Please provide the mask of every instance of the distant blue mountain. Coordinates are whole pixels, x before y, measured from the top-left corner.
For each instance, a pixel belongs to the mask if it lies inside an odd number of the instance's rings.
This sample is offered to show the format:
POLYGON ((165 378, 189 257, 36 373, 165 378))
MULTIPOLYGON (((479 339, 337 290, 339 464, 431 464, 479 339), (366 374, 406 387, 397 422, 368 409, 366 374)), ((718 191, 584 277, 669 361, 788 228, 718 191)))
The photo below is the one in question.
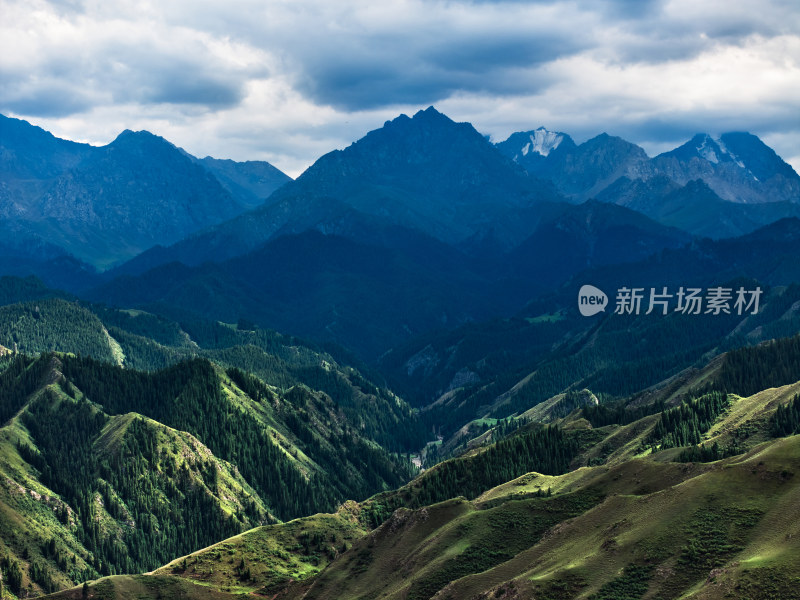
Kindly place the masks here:
POLYGON ((771 149, 756 136, 748 133, 737 132, 724 134, 716 139, 707 134, 698 134, 685 144, 674 150, 655 157, 652 162, 655 173, 666 175, 683 186, 691 180, 702 179, 722 200, 751 204, 775 202, 800 202, 800 176, 771 149))
POLYGON ((680 147, 652 158, 648 157, 642 148, 616 137, 603 134, 576 146, 566 134, 549 132, 541 128, 534 131, 516 133, 495 147, 536 176, 551 181, 562 194, 577 202, 592 198, 633 208, 667 225, 678 227, 697 235, 706 235, 717 238, 741 235, 782 217, 800 216, 800 176, 758 137, 748 133, 726 133, 717 138, 700 133, 680 147))
POLYGON ((562 155, 574 153, 576 145, 570 136, 561 132, 553 132, 541 127, 533 131, 513 133, 507 140, 495 145, 501 152, 522 166, 530 173, 536 175, 547 172, 548 164, 557 162, 562 155))
MULTIPOLYGON (((488 231, 502 248, 509 249, 527 237, 540 217, 538 207, 542 202, 564 200, 550 183, 531 177, 519 166, 505 157, 469 124, 454 122, 431 107, 410 117, 401 115, 343 150, 330 152, 319 159, 296 180, 280 187, 263 206, 168 248, 155 248, 127 266, 128 272, 140 272, 155 265, 176 260, 189 264, 200 264, 208 260, 219 261, 246 253, 275 237, 314 229, 333 232, 355 215, 423 232, 445 243, 458 243, 488 231)), ((357 241, 360 234, 350 226, 349 232, 357 241)))
POLYGON ((214 175, 223 187, 227 190, 244 206, 249 210, 260 205, 277 189, 286 183, 292 181, 290 177, 266 161, 251 161, 239 162, 228 159, 224 160, 213 158, 208 156, 202 159, 194 159, 202 166, 214 175))
POLYGON ((47 132, 24 121, 0 115, 0 232, 17 245, 25 240, 44 240, 81 260, 103 268, 132 257, 156 244, 170 244, 197 231, 231 218, 253 206, 290 178, 265 163, 231 163, 207 159, 199 162, 162 138, 146 132, 124 131, 109 145, 98 147, 61 140, 47 132))
MULTIPOLYGON (((735 236, 798 213, 794 170, 750 134, 699 136, 672 152, 650 159, 640 147, 604 133, 578 146, 565 134, 542 129, 516 134, 496 147, 467 123, 456 123, 431 107, 410 117, 402 115, 347 147, 324 155, 294 182, 264 164, 195 159, 154 134, 126 131, 108 146, 97 148, 65 142, 20 121, 4 120, 10 131, 2 157, 4 208, 12 217, 0 224, 12 233, 2 268, 23 276, 27 267, 49 284, 65 280, 94 300, 226 320, 250 319, 263 326, 342 343, 372 357, 415 335, 499 315, 512 315, 531 300, 560 287, 581 272, 619 269, 624 273, 664 256, 690 258, 698 238, 735 236), (147 251, 99 276, 74 259, 63 261, 63 249, 98 264, 143 247, 147 251), (762 191, 783 190, 780 201, 745 199, 762 191), (723 198, 723 183, 738 201, 723 198)), ((758 242, 761 269, 770 244, 758 242)), ((722 256, 714 268, 726 268, 722 256)), ((780 268, 791 272, 791 260, 780 268)))

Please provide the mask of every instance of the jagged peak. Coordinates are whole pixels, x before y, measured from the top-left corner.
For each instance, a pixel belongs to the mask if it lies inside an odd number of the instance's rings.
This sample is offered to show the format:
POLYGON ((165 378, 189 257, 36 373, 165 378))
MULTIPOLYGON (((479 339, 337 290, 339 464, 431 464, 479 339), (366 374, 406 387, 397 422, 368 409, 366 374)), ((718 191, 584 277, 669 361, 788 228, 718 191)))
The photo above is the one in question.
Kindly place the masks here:
POLYGON ((529 152, 534 152, 546 157, 554 150, 558 148, 564 139, 564 135, 556 132, 549 131, 543 127, 539 127, 529 136, 530 142, 523 147, 521 151, 525 155, 529 152))
POLYGON ((616 142, 622 142, 630 146, 636 146, 636 144, 630 142, 619 136, 613 135, 606 132, 603 132, 599 134, 588 140, 583 144, 592 143, 613 141, 616 142))
POLYGON ((626 155, 632 155, 636 158, 644 160, 648 158, 647 154, 643 148, 621 137, 602 132, 598 135, 584 142, 578 146, 579 151, 584 152, 595 152, 599 149, 610 149, 614 152, 626 155))
POLYGON ((172 143, 162 137, 145 130, 134 131, 129 129, 125 129, 108 145, 118 145, 121 143, 142 143, 155 142, 164 144, 175 147, 172 143))
MULTIPOLYGON (((461 143, 477 144, 491 147, 491 143, 468 123, 457 123, 431 106, 424 110, 420 110, 411 117, 404 114, 384 123, 383 127, 371 131, 363 137, 351 144, 348 149, 357 148, 363 151, 374 151, 374 148, 387 143, 393 146, 402 144, 419 147, 446 140, 457 141, 461 143)), ((339 154, 334 151, 333 155, 339 154)))
POLYGON ((568 151, 575 147, 575 143, 568 134, 558 131, 551 130, 544 126, 540 126, 532 130, 512 133, 507 139, 494 145, 516 162, 520 162, 525 156, 527 160, 539 158, 543 159, 549 157, 555 150, 560 149, 568 151))
POLYGON ((418 111, 414 116, 414 118, 420 118, 443 117, 450 120, 447 116, 440 112, 432 105, 426 109, 418 111))
MULTIPOLYGON (((727 135, 729 140, 731 134, 714 134, 701 132, 695 134, 690 140, 677 148, 661 155, 677 157, 686 159, 696 157, 707 161, 712 164, 716 164, 733 162, 743 169, 748 169, 744 163, 737 154, 730 150, 725 140, 727 135)), ((750 136, 757 140, 757 136, 750 136)))

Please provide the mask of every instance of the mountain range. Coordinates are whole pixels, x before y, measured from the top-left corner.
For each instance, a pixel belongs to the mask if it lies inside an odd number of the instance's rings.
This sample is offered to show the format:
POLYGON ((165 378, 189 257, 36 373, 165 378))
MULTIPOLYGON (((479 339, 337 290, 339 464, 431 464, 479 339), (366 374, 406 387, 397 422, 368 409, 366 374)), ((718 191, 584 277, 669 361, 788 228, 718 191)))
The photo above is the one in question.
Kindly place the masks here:
POLYGON ((26 253, 26 245, 48 246, 47 258, 66 253, 101 269, 130 258, 155 245, 173 243, 196 231, 230 218, 256 205, 290 178, 265 162, 236 163, 211 159, 195 159, 162 138, 146 132, 124 131, 109 145, 98 147, 61 140, 24 121, 0 116, 0 214, 7 252, 26 253))
POLYGON ((601 134, 577 146, 567 134, 540 129, 516 133, 495 146, 504 154, 522 166, 533 175, 549 181, 566 197, 577 202, 592 198, 625 206, 641 212, 662 223, 680 228, 696 235, 717 238, 741 235, 784 216, 798 216, 798 200, 800 196, 800 181, 796 172, 756 136, 742 132, 725 133, 716 138, 704 133, 697 135, 680 147, 650 159, 641 147, 617 137, 601 134))
POLYGON ((464 248, 481 242, 506 251, 526 240, 548 212, 543 203, 578 202, 591 198, 632 208, 666 225, 677 227, 697 236, 712 232, 714 238, 740 235, 786 216, 800 216, 800 177, 756 137, 748 134, 724 134, 732 149, 717 157, 711 150, 690 152, 693 142, 650 160, 640 147, 605 133, 576 147, 569 136, 537 130, 542 139, 552 139, 549 146, 535 143, 537 131, 515 134, 492 149, 492 145, 468 124, 455 123, 431 107, 411 117, 401 116, 343 150, 324 155, 292 184, 283 187, 259 208, 172 247, 152 249, 126 266, 128 274, 176 260, 188 265, 221 260, 244 253, 273 238, 310 229, 358 238, 366 228, 378 221, 420 231, 446 243, 464 248), (716 214, 716 228, 709 225, 707 218, 716 214), (752 168, 744 167, 739 155, 747 159, 752 168))
POLYGON ((640 147, 605 133, 578 145, 566 134, 539 129, 515 134, 494 146, 467 123, 455 123, 431 107, 411 117, 400 116, 347 148, 324 155, 294 182, 267 163, 196 159, 151 133, 125 131, 108 146, 98 147, 61 140, 26 122, 4 117, 0 120, 1 202, 6 254, 44 261, 66 253, 103 269, 145 252, 127 267, 128 274, 176 260, 188 265, 215 262, 246 253, 273 238, 312 229, 358 237, 360 231, 379 222, 419 231, 451 245, 490 244, 508 251, 528 237, 542 218, 541 202, 580 202, 593 198, 631 208, 659 222, 697 235, 717 238, 741 235, 785 216, 799 216, 800 177, 755 135, 728 132, 716 138, 701 133, 679 148, 650 159, 640 147))
MULTIPOLYGON (((344 150, 325 155, 296 180, 277 190, 258 208, 169 247, 157 247, 105 274, 105 282, 84 294, 95 300, 112 303, 128 302, 152 310, 165 303, 209 317, 232 321, 245 314, 267 327, 344 344, 371 361, 402 342, 437 329, 451 329, 465 323, 514 314, 532 299, 561 285, 584 270, 643 261, 658 253, 692 244, 698 231, 718 234, 725 228, 751 231, 760 219, 770 222, 793 215, 800 204, 788 200, 750 204, 723 201, 701 180, 657 186, 664 176, 637 180, 642 187, 665 192, 661 200, 643 193, 636 196, 639 208, 650 207, 651 217, 605 197, 576 204, 561 178, 542 168, 531 178, 529 162, 554 161, 562 153, 561 163, 583 173, 590 187, 598 188, 596 179, 614 181, 603 193, 623 185, 621 166, 633 155, 649 161, 643 151, 617 138, 602 135, 578 147, 566 138, 528 135, 530 147, 523 162, 506 159, 468 124, 458 124, 430 108, 411 117, 399 117, 344 150)), ((779 173, 793 173, 786 163, 779 173)), ((751 136, 744 140, 764 146, 751 136)))
POLYGON ((68 142, 20 120, 0 118, 0 346, 0 597, 107 598, 354 598, 431 599, 796 597, 800 554, 793 522, 800 440, 800 232, 798 175, 754 135, 699 135, 673 151, 651 158, 639 147, 605 133, 578 145, 568 135, 541 129, 515 134, 499 144, 431 108, 392 120, 348 147, 323 156, 294 181, 265 163, 195 158, 152 133, 127 131, 103 148, 68 142), (679 311, 631 314, 613 309, 623 288, 676 298, 688 288, 760 291, 758 310, 679 311), (588 318, 579 312, 578 291, 588 283, 606 295, 606 309, 588 318))
POLYGON ((170 307, 202 317, 233 321, 246 317, 265 327, 346 345, 370 361, 415 335, 499 316, 511 316, 543 292, 558 287, 585 269, 642 261, 665 250, 677 250, 699 236, 730 238, 800 212, 798 175, 757 138, 749 134, 700 135, 674 151, 650 159, 640 147, 605 133, 577 146, 568 135, 540 130, 515 134, 495 147, 468 123, 456 123, 431 107, 410 117, 400 116, 348 147, 323 156, 293 182, 266 164, 196 159, 152 134, 126 132, 102 149, 60 140, 24 122, 3 118, 4 189, 17 191, 2 227, 17 229, 0 265, 8 275, 37 275, 52 287, 66 288, 93 300, 159 310, 170 307), (74 255, 108 265, 143 248, 143 253, 99 275, 76 258, 63 255, 64 249, 75 249, 74 255), (34 190, 42 192, 35 205, 34 190))

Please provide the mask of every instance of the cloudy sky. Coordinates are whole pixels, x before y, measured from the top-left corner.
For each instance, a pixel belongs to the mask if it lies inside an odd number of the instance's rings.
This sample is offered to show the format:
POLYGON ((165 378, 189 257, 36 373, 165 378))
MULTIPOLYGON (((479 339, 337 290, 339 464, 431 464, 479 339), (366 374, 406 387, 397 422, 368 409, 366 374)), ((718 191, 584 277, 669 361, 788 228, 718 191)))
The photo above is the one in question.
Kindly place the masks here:
POLYGON ((697 0, 449 1, 407 0, 398 2, 299 0, 0 0, 0 113, 22 118, 69 139, 105 145, 125 128, 151 130, 198 156, 268 160, 294 177, 326 151, 345 146, 394 117, 433 105, 456 121, 468 121, 498 142, 513 132, 542 126, 570 133, 579 143, 604 131, 640 144, 652 155, 679 145, 694 133, 745 130, 757 134, 800 172, 800 4, 795 0, 697 0))

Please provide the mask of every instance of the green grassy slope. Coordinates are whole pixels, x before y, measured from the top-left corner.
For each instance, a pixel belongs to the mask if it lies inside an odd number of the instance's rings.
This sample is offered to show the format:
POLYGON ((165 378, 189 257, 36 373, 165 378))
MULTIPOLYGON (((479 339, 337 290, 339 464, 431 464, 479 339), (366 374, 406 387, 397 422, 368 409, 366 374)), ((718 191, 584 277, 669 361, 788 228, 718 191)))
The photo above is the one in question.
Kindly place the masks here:
POLYGON ((175 575, 226 591, 253 592, 268 596, 293 583, 302 584, 322 571, 341 553, 350 548, 352 544, 367 533, 359 518, 359 505, 351 501, 342 505, 335 514, 319 514, 294 520, 287 523, 257 528, 176 560, 159 569, 154 573, 175 575))
POLYGON ((3 357, 0 374, 0 413, 5 421, 0 431, 0 567, 7 576, 21 570, 21 580, 13 585, 16 593, 50 591, 101 575, 148 570, 199 547, 291 513, 297 500, 331 509, 349 497, 364 497, 407 481, 409 467, 361 434, 329 396, 298 385, 283 393, 242 372, 229 370, 200 359, 156 373, 135 372, 106 363, 63 355, 46 355, 33 359, 18 355, 3 357))
MULTIPOLYGON (((716 356, 702 367, 691 367, 637 393, 617 401, 611 400, 597 407, 597 397, 588 389, 556 394, 518 416, 506 420, 484 419, 472 422, 441 443, 439 455, 461 454, 476 449, 502 437, 505 430, 521 427, 530 422, 556 423, 583 439, 595 442, 584 447, 572 463, 572 467, 600 464, 614 464, 648 453, 652 431, 659 419, 660 407, 667 409, 701 395, 702 390, 727 388, 731 405, 724 412, 714 428, 703 435, 703 444, 743 452, 756 443, 770 438, 767 423, 779 403, 783 403, 799 389, 792 384, 800 373, 800 338, 796 336, 766 342, 754 347, 743 348, 716 356), (583 417, 595 407, 613 424, 592 428, 583 417), (758 390, 764 390, 765 396, 750 399, 758 390), (767 396, 774 398, 769 404, 761 401, 767 396), (768 390, 784 388, 780 395, 768 390), (586 405, 588 410, 576 410, 586 405), (585 433, 588 427, 593 434, 585 433)), ((662 460, 672 460, 680 453, 677 449, 663 453, 662 460)))
MULTIPOLYGON (((547 486, 557 490, 552 497, 518 499, 520 491, 493 497, 493 502, 452 501, 414 511, 399 511, 393 518, 342 556, 317 578, 303 598, 499 598, 682 597, 725 597, 753 581, 792 582, 800 575, 800 548, 793 538, 800 530, 786 510, 800 499, 800 489, 792 482, 800 466, 800 440, 797 436, 762 445, 747 455, 705 467, 663 465, 646 461, 615 469, 592 468, 604 471, 568 484, 547 486), (626 595, 612 595, 623 588, 626 595)), ((785 591, 793 598, 796 590, 786 583, 785 591)))
MULTIPOLYGON (((705 434, 706 443, 736 435, 744 426, 750 432, 748 452, 711 463, 675 463, 676 448, 636 457, 612 453, 604 465, 577 468, 556 476, 531 472, 484 492, 472 500, 457 498, 414 509, 401 507, 376 529, 366 533, 377 504, 414 504, 421 482, 449 463, 468 461, 468 457, 453 459, 426 473, 395 494, 383 494, 358 505, 349 504, 334 515, 323 515, 257 529, 173 562, 156 572, 203 584, 186 592, 188 598, 204 598, 214 590, 231 594, 254 592, 277 598, 300 599, 384 598, 388 599, 569 598, 797 598, 800 579, 800 527, 795 518, 800 492, 795 480, 800 470, 800 436, 770 439, 768 423, 777 406, 788 404, 800 388, 800 382, 736 398, 705 434)), ((625 429, 638 430, 639 440, 647 438, 657 414, 623 426, 605 426, 578 448, 584 457, 625 429)), ((132 584, 124 577, 111 579, 121 588, 132 584)), ((474 455, 491 451, 491 447, 475 451, 474 455)))
POLYGON ((217 590, 213 588, 171 576, 135 575, 106 577, 88 584, 84 595, 83 586, 72 588, 59 593, 52 597, 74 600, 114 600, 173 599, 187 600, 194 599, 201 600, 227 600, 234 597, 229 593, 217 590))

